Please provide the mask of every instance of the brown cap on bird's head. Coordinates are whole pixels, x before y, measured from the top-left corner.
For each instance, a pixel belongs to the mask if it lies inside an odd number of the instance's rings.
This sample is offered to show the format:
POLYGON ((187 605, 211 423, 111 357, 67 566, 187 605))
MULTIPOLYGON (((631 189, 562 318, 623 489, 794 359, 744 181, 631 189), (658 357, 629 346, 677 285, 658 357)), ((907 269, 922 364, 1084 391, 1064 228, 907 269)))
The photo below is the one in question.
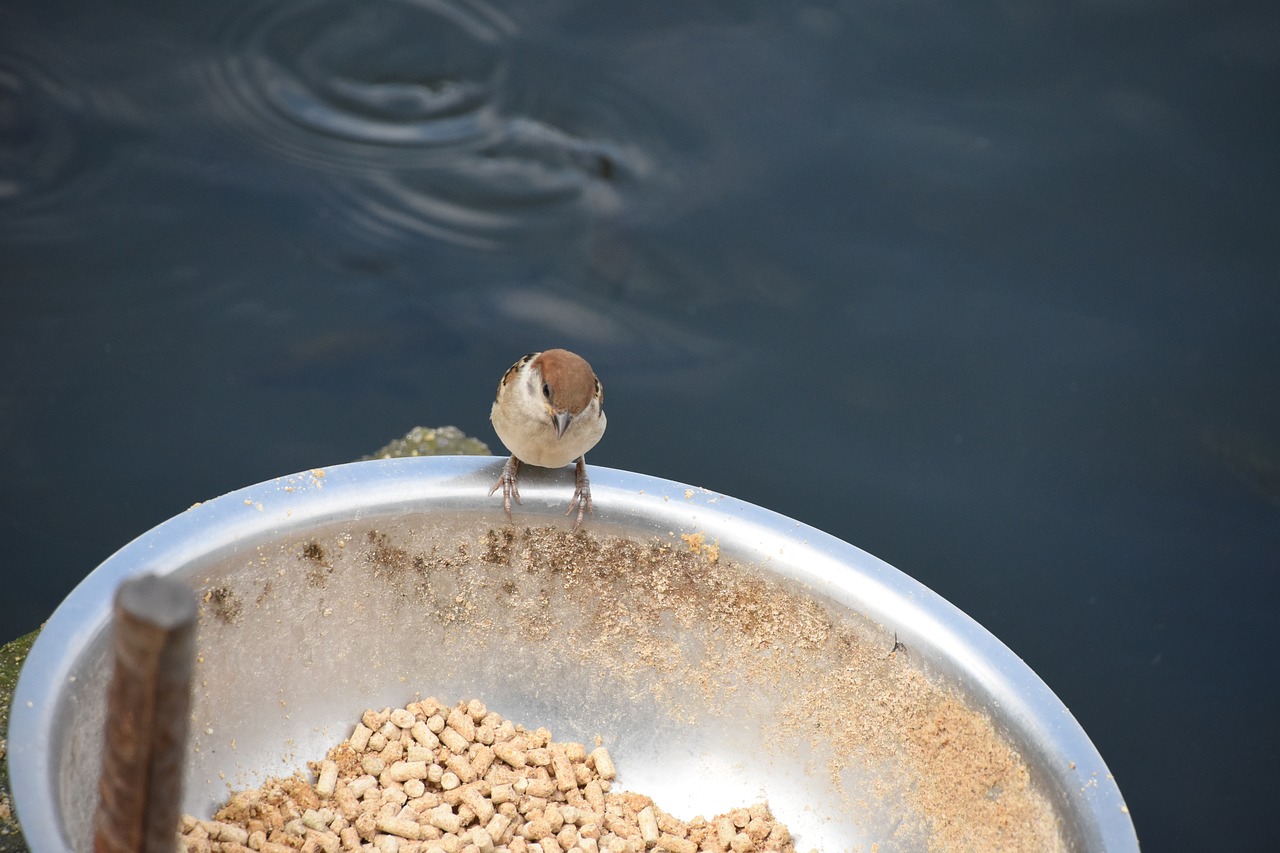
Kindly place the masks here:
POLYGON ((586 408, 595 394, 598 382, 589 364, 582 357, 563 349, 552 349, 543 352, 535 359, 534 366, 540 370, 543 380, 543 393, 554 412, 566 412, 576 416, 586 408))

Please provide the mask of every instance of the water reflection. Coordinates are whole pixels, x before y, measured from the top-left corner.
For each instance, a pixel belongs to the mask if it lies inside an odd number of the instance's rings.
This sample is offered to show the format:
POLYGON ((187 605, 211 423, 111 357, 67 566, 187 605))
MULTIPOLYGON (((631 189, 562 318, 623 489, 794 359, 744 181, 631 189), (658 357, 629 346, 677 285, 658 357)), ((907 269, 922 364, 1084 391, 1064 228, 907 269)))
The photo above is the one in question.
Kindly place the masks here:
POLYGON ((479 334, 491 334, 494 329, 503 330, 507 349, 522 352, 538 348, 546 341, 572 341, 591 352, 597 370, 616 378, 624 375, 633 388, 655 383, 675 387, 706 388, 725 378, 746 356, 741 348, 724 341, 713 328, 690 328, 645 310, 608 299, 594 299, 550 282, 546 283, 473 288, 453 295, 447 301, 446 313, 457 321, 460 328, 479 334))

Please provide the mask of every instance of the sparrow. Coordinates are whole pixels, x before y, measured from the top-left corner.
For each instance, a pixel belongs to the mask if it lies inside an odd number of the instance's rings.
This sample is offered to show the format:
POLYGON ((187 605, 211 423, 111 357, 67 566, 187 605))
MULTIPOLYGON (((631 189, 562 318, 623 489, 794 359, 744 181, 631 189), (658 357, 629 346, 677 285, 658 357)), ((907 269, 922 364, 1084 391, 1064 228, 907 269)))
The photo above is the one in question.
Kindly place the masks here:
POLYGON ((500 381, 491 411, 491 422, 499 438, 511 454, 490 494, 502 488, 506 513, 510 518, 512 497, 519 503, 518 476, 521 463, 548 468, 561 467, 576 459, 575 488, 566 516, 578 510, 574 530, 581 525, 584 515, 591 511, 590 487, 585 465, 585 453, 596 445, 606 429, 602 385, 586 360, 564 348, 526 354, 507 370, 500 381))

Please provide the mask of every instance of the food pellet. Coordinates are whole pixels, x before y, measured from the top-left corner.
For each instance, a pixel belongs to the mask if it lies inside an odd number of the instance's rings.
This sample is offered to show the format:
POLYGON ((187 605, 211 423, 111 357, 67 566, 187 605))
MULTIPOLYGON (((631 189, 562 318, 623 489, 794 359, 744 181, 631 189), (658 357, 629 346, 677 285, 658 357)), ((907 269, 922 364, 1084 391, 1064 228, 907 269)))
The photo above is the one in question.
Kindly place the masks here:
POLYGON ((606 747, 588 750, 580 743, 557 743, 546 728, 530 730, 505 720, 476 699, 449 708, 430 697, 400 709, 367 709, 347 740, 330 750, 324 760, 308 763, 316 783, 300 775, 266 781, 260 788, 239 792, 207 822, 184 816, 179 835, 183 850, 213 853, 306 853, 352 851, 374 853, 795 853, 791 835, 763 803, 714 817, 683 822, 664 812, 647 796, 612 790, 618 772, 606 747))

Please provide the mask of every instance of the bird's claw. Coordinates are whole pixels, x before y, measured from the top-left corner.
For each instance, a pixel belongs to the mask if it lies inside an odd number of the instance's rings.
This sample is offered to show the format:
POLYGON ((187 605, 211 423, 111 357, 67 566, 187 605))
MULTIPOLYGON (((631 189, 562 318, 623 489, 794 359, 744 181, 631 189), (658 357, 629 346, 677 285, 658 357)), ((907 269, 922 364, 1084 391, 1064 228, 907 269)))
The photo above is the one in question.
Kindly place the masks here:
MULTIPOLYGON (((589 480, 586 471, 584 457, 579 457, 575 471, 575 490, 564 516, 571 516, 576 509, 577 514, 573 529, 577 531, 586 515, 592 513, 592 504, 589 480)), ((490 497, 501 488, 503 493, 505 512, 510 520, 512 511, 511 505, 513 497, 516 503, 522 503, 518 488, 519 460, 513 455, 504 466, 498 480, 489 492, 490 497)))
POLYGON ((572 515, 576 508, 577 514, 574 526, 575 531, 579 528, 585 515, 591 513, 591 497, 589 480, 585 468, 585 457, 580 457, 577 462, 575 473, 575 490, 564 516, 572 515))
POLYGON ((505 511, 509 520, 511 517, 511 504, 513 497, 517 503, 522 503, 518 489, 518 483, 519 461, 515 456, 511 456, 505 464, 498 480, 488 493, 491 497, 500 487, 503 492, 505 511))

